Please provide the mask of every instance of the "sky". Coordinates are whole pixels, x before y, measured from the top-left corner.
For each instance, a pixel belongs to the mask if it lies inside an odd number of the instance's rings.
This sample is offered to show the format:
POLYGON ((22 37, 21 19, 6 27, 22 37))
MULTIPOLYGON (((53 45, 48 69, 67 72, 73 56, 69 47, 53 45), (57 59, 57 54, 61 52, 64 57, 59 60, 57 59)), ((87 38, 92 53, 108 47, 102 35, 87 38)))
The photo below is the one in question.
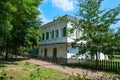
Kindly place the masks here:
MULTIPOLYGON (((41 12, 40 19, 41 17, 44 24, 49 22, 53 20, 55 17, 59 16, 63 16, 67 14, 73 16, 75 16, 75 13, 78 12, 78 7, 76 5, 78 0, 44 0, 40 6, 39 5, 39 9, 41 12)), ((101 5, 101 9, 108 9, 113 8, 119 5, 120 4, 120 0, 104 0, 101 5)), ((117 26, 117 28, 120 24, 120 20, 119 22, 116 22, 118 23, 111 26, 117 26)))

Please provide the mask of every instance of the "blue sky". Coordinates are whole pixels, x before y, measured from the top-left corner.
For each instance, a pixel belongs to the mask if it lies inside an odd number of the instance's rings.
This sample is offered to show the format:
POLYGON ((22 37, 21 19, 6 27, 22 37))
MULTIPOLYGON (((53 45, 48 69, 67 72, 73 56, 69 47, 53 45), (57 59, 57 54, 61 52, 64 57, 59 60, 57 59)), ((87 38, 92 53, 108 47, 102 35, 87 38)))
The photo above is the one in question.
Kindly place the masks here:
MULTIPOLYGON (((44 0, 42 4, 39 6, 39 10, 40 10, 42 14, 40 16, 42 19, 44 23, 46 23, 52 20, 56 17, 58 16, 62 16, 66 14, 71 15, 73 15, 73 17, 78 10, 78 7, 76 6, 77 0, 44 0)), ((119 5, 117 4, 120 4, 120 0, 105 0, 102 2, 101 9, 106 9, 113 8, 119 5)), ((112 26, 117 26, 117 28, 119 24, 120 26, 120 22, 119 22, 116 24, 112 26)))

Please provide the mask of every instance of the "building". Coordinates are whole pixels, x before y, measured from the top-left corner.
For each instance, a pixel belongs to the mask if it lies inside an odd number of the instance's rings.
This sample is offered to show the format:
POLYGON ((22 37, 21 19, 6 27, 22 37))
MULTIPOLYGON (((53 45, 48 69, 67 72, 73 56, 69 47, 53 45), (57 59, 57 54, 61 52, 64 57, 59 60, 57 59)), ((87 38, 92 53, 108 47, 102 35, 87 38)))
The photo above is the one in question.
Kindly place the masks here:
MULTIPOLYGON (((72 47, 72 43, 76 41, 75 40, 80 38, 81 36, 82 38, 83 33, 82 35, 83 30, 81 29, 77 30, 79 29, 72 29, 76 27, 75 26, 72 22, 64 20, 62 20, 59 18, 60 19, 53 20, 53 21, 46 24, 41 27, 42 33, 42 40, 40 41, 39 50, 39 56, 43 57, 54 58, 61 58, 68 59, 72 57, 72 56, 74 57, 78 52, 79 54, 79 47, 72 47)), ((90 54, 86 54, 86 53, 82 55, 77 56, 79 57, 75 59, 82 59, 88 57, 89 60, 91 58, 90 54)), ((65 15, 67 16, 63 16, 62 19, 76 19, 72 17, 65 15)), ((81 40, 77 42, 78 46, 80 43, 84 43, 85 45, 86 41, 83 41, 81 40)), ((102 59, 100 58, 104 59, 100 56, 99 60, 100 59, 102 59)), ((95 57, 94 58, 95 60, 95 57)))
MULTIPOLYGON (((46 24, 41 27, 42 33, 42 40, 40 41, 39 52, 39 56, 45 57, 56 58, 62 58, 66 59, 71 57, 71 55, 76 54, 77 54, 79 50, 76 46, 76 48, 73 48, 71 44, 78 38, 80 38, 82 35, 82 30, 80 30, 74 29, 73 31, 74 24, 71 22, 66 21, 59 19, 57 19, 53 21, 46 24)), ((66 15, 67 16, 63 16, 63 18, 72 18, 70 17, 66 15)))

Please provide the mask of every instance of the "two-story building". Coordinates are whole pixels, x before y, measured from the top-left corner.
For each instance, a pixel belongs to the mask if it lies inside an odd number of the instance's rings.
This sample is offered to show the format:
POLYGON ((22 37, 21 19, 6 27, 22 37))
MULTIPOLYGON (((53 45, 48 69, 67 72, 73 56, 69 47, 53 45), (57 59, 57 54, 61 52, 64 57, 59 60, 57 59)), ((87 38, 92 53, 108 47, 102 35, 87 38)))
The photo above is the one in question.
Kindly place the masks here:
MULTIPOLYGON (((39 56, 45 57, 56 58, 63 58, 65 59, 70 58, 72 54, 77 54, 79 52, 79 48, 77 47, 73 48, 71 44, 75 41, 76 38, 80 38, 82 35, 82 30, 78 30, 76 29, 72 30, 74 26, 75 25, 71 22, 58 19, 54 20, 53 21, 46 24, 41 27, 42 33, 42 40, 40 41, 39 50, 39 56)), ((68 17, 67 15, 62 17, 69 18, 71 17, 69 16, 68 17)), ((81 41, 79 42, 83 42, 85 41, 81 41)))
MULTIPOLYGON (((40 41, 39 50, 39 56, 43 57, 56 58, 61 58, 68 59, 72 57, 72 55, 80 54, 79 53, 79 45, 80 43, 85 44, 86 44, 86 41, 81 40, 76 42, 75 41, 75 40, 81 38, 83 35, 83 30, 82 28, 77 29, 75 28, 76 26, 71 22, 67 20, 74 19, 76 19, 70 16, 66 15, 66 16, 61 17, 66 20, 61 20, 63 19, 59 18, 50 22, 46 24, 41 27, 42 33, 42 40, 40 41), (73 42, 77 43, 75 48, 74 46, 73 48, 72 44, 73 42)), ((88 54, 89 51, 84 54, 80 55, 77 55, 79 56, 75 59, 91 59, 91 55, 90 53, 88 54)), ((108 55, 103 54, 105 53, 101 53, 97 55, 99 60, 104 60, 102 59, 108 60, 108 55)), ((96 57, 94 54, 94 59, 96 59, 96 57)))

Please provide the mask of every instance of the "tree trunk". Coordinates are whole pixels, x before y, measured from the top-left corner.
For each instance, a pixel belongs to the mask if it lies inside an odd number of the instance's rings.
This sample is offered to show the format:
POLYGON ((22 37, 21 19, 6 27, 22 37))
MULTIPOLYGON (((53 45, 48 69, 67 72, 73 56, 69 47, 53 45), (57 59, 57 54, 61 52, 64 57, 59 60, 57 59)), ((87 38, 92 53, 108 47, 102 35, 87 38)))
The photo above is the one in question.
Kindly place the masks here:
POLYGON ((8 60, 8 39, 5 39, 5 60, 8 60))
POLYGON ((96 69, 99 69, 99 65, 98 56, 97 52, 95 53, 96 55, 96 69))

